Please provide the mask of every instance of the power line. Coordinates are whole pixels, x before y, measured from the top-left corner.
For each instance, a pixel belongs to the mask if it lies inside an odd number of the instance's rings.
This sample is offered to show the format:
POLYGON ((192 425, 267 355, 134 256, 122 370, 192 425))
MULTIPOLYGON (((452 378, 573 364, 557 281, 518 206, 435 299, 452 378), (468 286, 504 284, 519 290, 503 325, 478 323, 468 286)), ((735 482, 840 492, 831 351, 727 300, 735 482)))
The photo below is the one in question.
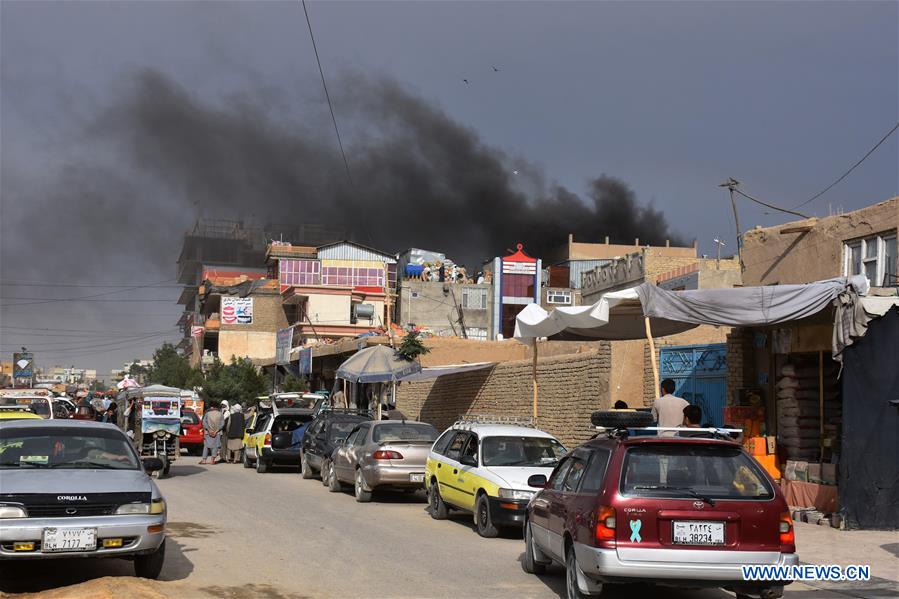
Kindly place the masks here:
MULTIPOLYGON (((42 328, 8 325, 0 325, 0 329, 18 329, 28 331, 54 331, 76 333, 98 333, 111 334, 120 333, 128 335, 151 334, 159 331, 110 331, 98 329, 72 329, 50 328, 42 328)), ((173 326, 169 328, 177 328, 179 327, 173 326)))
MULTIPOLYGON (((73 302, 106 302, 137 303, 162 302, 173 303, 171 298, 130 299, 121 299, 117 298, 109 299, 77 298, 61 298, 60 301, 73 302)), ((35 297, 0 296, 0 300, 43 300, 47 298, 35 297)), ((33 305, 46 303, 41 301, 35 301, 37 302, 6 304, 11 306, 20 305, 33 305)))
POLYGON ((862 163, 899 128, 899 122, 897 122, 863 157, 854 164, 844 173, 832 183, 822 190, 807 200, 794 207, 795 208, 799 208, 806 205, 821 196, 839 183, 853 171, 857 167, 862 163))
POLYGON ((176 279, 172 278, 157 282, 151 285, 138 285, 117 290, 109 291, 85 296, 81 296, 74 298, 58 298, 46 299, 42 301, 8 304, 0 305, 0 309, 9 307, 18 306, 38 305, 61 302, 67 302, 77 300, 84 300, 121 293, 128 291, 150 287, 154 285, 170 282, 176 279))
POLYGON ((808 216, 793 210, 783 208, 764 202, 745 193, 735 186, 732 190, 740 195, 756 203, 774 210, 797 216, 804 219, 809 218, 808 216))
POLYGON ((351 176, 347 158, 343 146, 342 141, 333 107, 316 44, 305 0, 302 0, 302 4, 308 29, 321 79, 325 95, 330 112, 340 152, 344 163, 347 176, 351 187, 355 187, 351 176))
MULTIPOLYGON (((46 287, 79 288, 118 288, 134 286, 137 283, 119 284, 113 284, 73 283, 56 283, 1 280, 0 286, 46 287)), ((182 289, 185 285, 147 284, 143 287, 182 289)))

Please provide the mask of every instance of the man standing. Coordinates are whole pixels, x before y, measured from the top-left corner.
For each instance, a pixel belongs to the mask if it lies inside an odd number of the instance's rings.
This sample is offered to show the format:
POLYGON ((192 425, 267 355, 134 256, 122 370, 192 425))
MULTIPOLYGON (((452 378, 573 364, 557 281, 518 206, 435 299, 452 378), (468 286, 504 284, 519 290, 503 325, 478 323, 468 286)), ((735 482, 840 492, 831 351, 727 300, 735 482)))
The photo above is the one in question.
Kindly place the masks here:
POLYGON ((202 422, 204 433, 204 446, 200 464, 207 464, 207 456, 211 456, 212 460, 211 464, 215 464, 219 454, 221 439, 221 433, 224 421, 220 410, 218 404, 212 404, 209 409, 205 411, 202 422))
MULTIPOLYGON (((678 427, 682 426, 684 417, 684 408, 690 404, 687 401, 679 397, 673 395, 676 388, 675 382, 671 379, 664 379, 661 384, 661 390, 662 396, 655 400, 651 410, 653 417, 657 422, 657 427, 667 428, 678 427)), ((674 436, 674 432, 670 431, 664 431, 658 436, 674 436)))

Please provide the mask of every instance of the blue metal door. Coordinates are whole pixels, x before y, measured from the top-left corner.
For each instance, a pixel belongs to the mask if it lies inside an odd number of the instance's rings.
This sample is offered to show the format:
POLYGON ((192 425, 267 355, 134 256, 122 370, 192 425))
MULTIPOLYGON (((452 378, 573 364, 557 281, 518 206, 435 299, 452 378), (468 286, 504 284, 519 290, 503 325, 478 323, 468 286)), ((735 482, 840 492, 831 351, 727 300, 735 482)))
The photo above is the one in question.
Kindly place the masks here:
POLYGON ((664 347, 660 349, 660 373, 661 379, 671 378, 677 385, 675 393, 692 404, 700 406, 703 413, 703 423, 709 422, 715 426, 723 426, 723 412, 726 402, 726 344, 722 344, 664 347))

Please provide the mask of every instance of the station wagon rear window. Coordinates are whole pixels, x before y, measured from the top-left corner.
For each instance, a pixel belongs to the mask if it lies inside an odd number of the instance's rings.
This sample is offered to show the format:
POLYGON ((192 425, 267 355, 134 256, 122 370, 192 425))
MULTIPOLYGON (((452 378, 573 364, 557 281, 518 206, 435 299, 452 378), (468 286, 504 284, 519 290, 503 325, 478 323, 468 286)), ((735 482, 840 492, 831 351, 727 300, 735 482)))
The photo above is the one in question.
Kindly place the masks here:
POLYGON ((504 466, 527 467, 554 467, 558 461, 565 453, 564 447, 555 439, 543 437, 517 436, 492 436, 484 439, 482 443, 482 461, 485 466, 500 467, 504 466))
POLYGON ((773 489, 755 461, 736 447, 709 445, 684 445, 668 444, 628 448, 622 470, 620 490, 623 495, 634 497, 674 498, 683 499, 702 498, 744 500, 765 500, 774 498, 773 489))

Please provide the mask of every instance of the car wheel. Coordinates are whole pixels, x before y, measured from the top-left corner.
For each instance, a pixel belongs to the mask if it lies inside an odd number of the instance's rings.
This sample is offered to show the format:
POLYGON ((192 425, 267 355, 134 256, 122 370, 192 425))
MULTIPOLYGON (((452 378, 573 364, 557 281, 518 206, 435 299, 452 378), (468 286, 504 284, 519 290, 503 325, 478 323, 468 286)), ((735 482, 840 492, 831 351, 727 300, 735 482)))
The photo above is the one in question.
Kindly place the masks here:
POLYGON ((300 465, 301 475, 303 479, 310 479, 314 477, 314 473, 305 456, 305 451, 301 455, 301 463, 300 465))
POLYGON ((165 539, 156 550, 150 554, 134 556, 134 570, 136 576, 149 579, 158 579, 164 564, 165 550, 165 539))
POLYGON ((499 532, 498 528, 493 525, 489 507, 489 502, 485 494, 481 494, 478 498, 475 511, 475 522, 479 535, 486 538, 494 538, 498 536, 499 532))
POLYGON ((592 595, 582 592, 578 586, 577 577, 579 569, 574 547, 568 547, 566 554, 566 591, 568 599, 584 599, 592 595))
POLYGON ((330 469, 330 461, 327 459, 322 459, 322 466, 320 472, 320 476, 323 486, 328 487, 329 483, 330 469))
POLYGON ((447 519, 448 515, 448 509, 441 496, 440 495, 437 483, 433 482, 428 489, 429 510, 432 518, 439 520, 447 519))
POLYGON ((248 469, 252 467, 252 465, 249 461, 246 450, 245 449, 242 453, 242 463, 244 467, 248 469))
POLYGON ((163 455, 159 456, 163 464, 162 468, 151 473, 152 478, 161 479, 165 478, 168 474, 170 466, 170 463, 167 456, 163 455))
POLYGON ((357 469, 355 476, 354 494, 357 502, 363 503, 371 501, 372 491, 368 490, 365 490, 365 484, 361 469, 357 469))
POLYGON ((257 457, 256 464, 256 472, 262 474, 268 472, 268 464, 263 460, 261 456, 257 457))
POLYGON ((339 492, 343 490, 343 485, 339 480, 336 473, 334 465, 332 462, 328 462, 328 473, 327 478, 328 482, 327 484, 329 492, 339 492))
POLYGON ((525 527, 525 555, 522 563, 524 571, 531 574, 544 574, 546 571, 546 565, 536 561, 537 549, 533 539, 531 523, 529 521, 525 527))

